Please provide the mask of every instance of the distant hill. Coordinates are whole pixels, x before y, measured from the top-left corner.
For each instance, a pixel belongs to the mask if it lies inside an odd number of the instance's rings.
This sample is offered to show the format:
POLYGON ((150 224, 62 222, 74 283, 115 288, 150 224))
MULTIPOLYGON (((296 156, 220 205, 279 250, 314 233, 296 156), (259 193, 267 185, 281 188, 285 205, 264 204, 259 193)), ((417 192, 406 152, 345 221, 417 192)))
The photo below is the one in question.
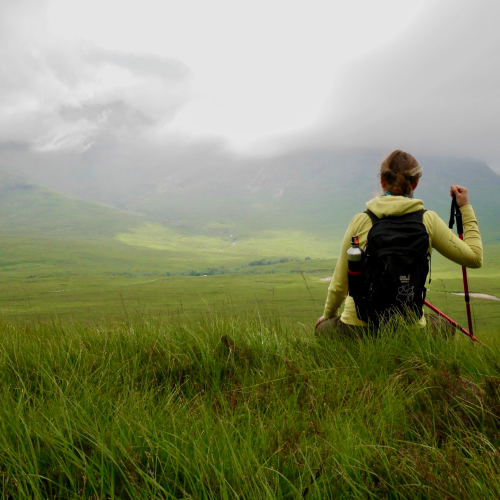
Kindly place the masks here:
POLYGON ((145 217, 93 202, 89 202, 59 193, 53 190, 34 183, 23 177, 6 173, 0 173, 0 234, 17 235, 43 236, 49 238, 62 238, 80 240, 92 240, 107 239, 111 233, 123 231, 143 223, 145 217))
POLYGON ((2 173, 0 177, 0 268, 4 274, 11 272, 17 273, 25 271, 27 275, 41 275, 59 273, 92 273, 110 269, 120 272, 153 268, 157 270, 162 268, 159 252, 148 250, 141 252, 122 244, 114 239, 113 235, 121 231, 130 230, 144 223, 144 217, 112 208, 66 196, 31 182, 19 176, 2 173))
MULTIPOLYGON (((229 236, 261 235, 264 230, 287 230, 303 231, 311 236, 328 235, 329 241, 337 240, 342 236, 351 217, 364 209, 364 203, 378 192, 378 170, 383 151, 304 151, 267 158, 243 158, 219 150, 188 148, 164 152, 164 157, 149 158, 146 151, 132 151, 119 157, 106 152, 106 146, 97 146, 80 155, 65 153, 37 154, 19 146, 0 145, 0 167, 3 172, 21 173, 34 181, 66 194, 133 212, 142 213, 145 217, 190 234, 221 235, 220 231, 229 236)), ((418 156, 424 167, 424 175, 416 195, 424 200, 427 208, 435 210, 444 218, 448 218, 449 204, 448 190, 451 183, 463 184, 470 188, 472 202, 485 237, 492 241, 498 241, 500 226, 495 219, 500 210, 500 177, 485 164, 470 160, 418 156)))
MULTIPOLYGON (((68 196, 34 183, 22 177, 3 173, 0 177, 0 270, 4 273, 24 273, 28 276, 41 276, 65 273, 158 274, 201 272, 224 272, 221 268, 234 269, 261 259, 287 268, 286 260, 290 258, 321 257, 329 256, 328 246, 324 241, 322 246, 313 238, 303 238, 301 233, 282 231, 240 240, 225 231, 219 230, 208 236, 174 224, 169 226, 154 222, 141 215, 68 196)), ((260 267, 252 267, 252 271, 261 271, 260 267)))

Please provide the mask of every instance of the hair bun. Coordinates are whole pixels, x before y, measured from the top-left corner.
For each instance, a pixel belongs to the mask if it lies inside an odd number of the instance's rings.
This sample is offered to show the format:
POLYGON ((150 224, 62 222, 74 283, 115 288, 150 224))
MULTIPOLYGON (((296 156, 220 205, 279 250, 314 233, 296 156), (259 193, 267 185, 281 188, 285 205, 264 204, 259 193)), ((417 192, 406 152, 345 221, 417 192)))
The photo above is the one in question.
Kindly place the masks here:
POLYGON ((413 191, 411 180, 416 180, 419 178, 423 168, 412 155, 400 150, 395 150, 382 161, 380 171, 381 178, 385 181, 386 190, 391 192, 396 195, 411 195, 413 191))

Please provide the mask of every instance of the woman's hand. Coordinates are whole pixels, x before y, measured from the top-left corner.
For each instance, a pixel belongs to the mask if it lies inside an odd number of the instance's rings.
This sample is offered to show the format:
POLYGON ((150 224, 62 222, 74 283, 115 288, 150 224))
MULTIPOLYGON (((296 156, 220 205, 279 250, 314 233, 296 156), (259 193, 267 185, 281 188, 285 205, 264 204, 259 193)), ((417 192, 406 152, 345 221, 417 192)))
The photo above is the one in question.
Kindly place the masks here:
POLYGON ((319 325, 323 322, 327 320, 328 319, 323 316, 321 316, 317 321, 315 325, 315 328, 319 327, 317 326, 319 325))
POLYGON ((454 196, 452 195, 455 194, 458 207, 462 207, 470 204, 469 201, 467 189, 468 188, 457 185, 451 185, 450 190, 450 196, 454 196))

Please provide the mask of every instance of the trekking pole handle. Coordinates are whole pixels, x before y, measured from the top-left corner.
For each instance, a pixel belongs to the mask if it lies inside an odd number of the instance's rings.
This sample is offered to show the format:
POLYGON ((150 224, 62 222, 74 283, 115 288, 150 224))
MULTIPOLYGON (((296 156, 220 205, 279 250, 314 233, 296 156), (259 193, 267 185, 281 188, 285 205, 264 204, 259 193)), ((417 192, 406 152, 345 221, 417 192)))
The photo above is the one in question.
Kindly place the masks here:
POLYGON ((452 229, 456 218, 457 228, 457 232, 458 236, 463 235, 463 228, 462 215, 459 207, 457 203, 455 193, 453 193, 452 198, 451 211, 450 215, 449 228, 452 229))
POLYGON ((452 229, 453 229, 453 227, 455 219, 455 208, 457 203, 456 202, 456 196, 454 192, 452 196, 451 210, 449 222, 449 228, 452 229))

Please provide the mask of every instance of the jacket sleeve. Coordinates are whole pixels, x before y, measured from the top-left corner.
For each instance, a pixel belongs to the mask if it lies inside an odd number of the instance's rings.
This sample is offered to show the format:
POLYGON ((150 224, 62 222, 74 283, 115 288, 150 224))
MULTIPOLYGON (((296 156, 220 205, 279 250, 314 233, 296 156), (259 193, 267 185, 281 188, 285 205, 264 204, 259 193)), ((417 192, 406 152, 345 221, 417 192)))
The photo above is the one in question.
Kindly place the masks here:
POLYGON ((359 222, 359 216, 363 214, 359 214, 352 219, 352 220, 344 236, 340 252, 332 279, 329 286, 327 298, 323 315, 326 318, 331 318, 338 315, 338 310, 347 296, 348 289, 347 268, 347 252, 350 247, 352 236, 357 233, 359 222))
POLYGON ((478 223, 471 205, 467 205, 460 208, 463 217, 464 235, 464 241, 460 240, 449 228, 443 220, 433 212, 428 212, 432 219, 430 226, 431 230, 430 238, 432 247, 445 257, 454 262, 460 265, 471 268, 481 268, 483 261, 483 250, 481 236, 478 227, 478 223))

